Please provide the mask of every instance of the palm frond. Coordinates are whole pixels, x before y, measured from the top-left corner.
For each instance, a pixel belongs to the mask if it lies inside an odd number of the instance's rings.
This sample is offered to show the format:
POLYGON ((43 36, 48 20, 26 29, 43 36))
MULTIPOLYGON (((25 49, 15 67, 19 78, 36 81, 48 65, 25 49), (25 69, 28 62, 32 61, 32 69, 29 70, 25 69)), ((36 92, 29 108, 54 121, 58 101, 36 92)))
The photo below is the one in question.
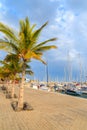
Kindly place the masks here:
MULTIPOLYGON (((36 50, 44 45, 49 42, 52 42, 58 39, 56 38, 51 38, 53 39, 49 39, 45 41, 40 43, 33 48, 35 50, 36 50)), ((55 48, 57 48, 56 45, 55 48)))
POLYGON ((47 21, 45 24, 44 24, 38 29, 33 32, 32 31, 31 41, 33 41, 32 45, 33 44, 36 43, 36 42, 38 39, 42 30, 48 23, 47 21))
POLYGON ((32 34, 32 38, 36 40, 40 34, 40 33, 44 27, 49 23, 47 22, 41 26, 38 30, 34 31, 33 36, 32 34))
POLYGON ((18 51, 18 47, 16 46, 17 45, 12 42, 13 41, 8 41, 6 40, 0 39, 0 50, 4 50, 8 52, 15 51, 13 52, 17 52, 18 51))
POLYGON ((33 75, 34 73, 34 72, 30 70, 26 70, 26 74, 33 75))
POLYGON ((32 25, 30 29, 30 34, 32 32, 36 25, 35 23, 34 25, 32 25))
POLYGON ((9 54, 5 57, 4 61, 8 62, 12 62, 12 61, 17 63, 19 61, 19 57, 15 54, 9 53, 11 54, 9 54))
POLYGON ((12 29, 0 22, 0 32, 4 33, 7 37, 15 41, 17 41, 17 39, 18 41, 17 36, 12 29))
POLYGON ((38 52, 43 52, 51 49, 55 49, 58 48, 54 45, 50 45, 52 46, 44 46, 40 47, 35 51, 38 52))

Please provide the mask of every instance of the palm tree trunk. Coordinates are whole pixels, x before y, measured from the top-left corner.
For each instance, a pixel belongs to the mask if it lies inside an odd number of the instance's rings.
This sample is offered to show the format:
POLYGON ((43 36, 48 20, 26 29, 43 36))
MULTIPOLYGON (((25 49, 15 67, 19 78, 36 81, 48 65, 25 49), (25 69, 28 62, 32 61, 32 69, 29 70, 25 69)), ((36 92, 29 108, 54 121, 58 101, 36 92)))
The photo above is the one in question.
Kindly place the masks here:
POLYGON ((9 93, 9 82, 10 81, 6 80, 6 92, 9 93))
POLYGON ((15 83, 15 79, 12 84, 11 96, 11 98, 14 98, 14 91, 15 83))
POLYGON ((18 108, 18 110, 22 110, 23 108, 23 104, 24 92, 24 87, 25 75, 25 66, 23 66, 22 77, 21 83, 19 91, 18 104, 17 110, 18 108))

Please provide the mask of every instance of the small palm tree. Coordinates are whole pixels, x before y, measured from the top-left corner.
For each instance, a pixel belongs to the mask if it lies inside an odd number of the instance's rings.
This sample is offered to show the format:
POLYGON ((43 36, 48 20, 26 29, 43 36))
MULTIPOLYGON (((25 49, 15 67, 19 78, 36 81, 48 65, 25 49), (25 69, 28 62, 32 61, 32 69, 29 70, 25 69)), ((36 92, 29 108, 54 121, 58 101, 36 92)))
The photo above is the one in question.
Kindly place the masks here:
MULTIPOLYGON (((4 88, 5 86, 8 93, 9 87, 8 82, 10 79, 10 73, 6 67, 5 66, 1 66, 0 69, 0 78, 2 78, 4 82, 4 88)), ((1 62, 1 61, 0 60, 0 62, 1 62)))
POLYGON ((25 74, 26 66, 26 62, 30 61, 33 58, 42 62, 42 63, 46 63, 45 62, 42 58, 44 52, 53 48, 57 48, 57 47, 53 45, 49 45, 46 43, 51 42, 56 40, 56 38, 52 38, 39 43, 38 41, 40 34, 43 29, 48 23, 49 22, 47 22, 40 27, 41 28, 34 30, 36 29, 34 29, 36 25, 35 24, 31 26, 29 21, 27 17, 24 21, 22 19, 20 22, 20 29, 18 33, 17 31, 17 33, 7 26, 2 23, 0 23, 0 32, 4 33, 5 37, 4 38, 0 40, 0 49, 2 49, 14 54, 23 62, 22 71, 22 78, 20 87, 18 103, 18 109, 23 109, 23 98, 24 84, 25 74))
MULTIPOLYGON (((4 61, 1 62, 4 64, 4 70, 6 67, 6 71, 7 69, 10 75, 10 79, 13 80, 12 89, 11 94, 11 98, 14 98, 14 94, 15 82, 16 78, 18 75, 19 74, 20 75, 22 71, 23 62, 20 62, 18 57, 14 54, 8 54, 4 60, 4 61)), ((26 67, 27 69, 26 73, 28 73, 30 75, 34 74, 33 73, 31 70, 30 66, 26 63, 26 67)))
MULTIPOLYGON (((16 77, 17 71, 18 71, 17 68, 17 61, 15 66, 14 63, 12 61, 8 63, 4 60, 5 61, 0 61, 2 64, 3 65, 2 68, 4 71, 3 75, 5 72, 5 75, 8 75, 9 79, 9 80, 13 80, 12 88, 11 95, 12 99, 14 96, 14 85, 16 77)), ((8 86, 8 85, 7 84, 7 86, 8 86)))

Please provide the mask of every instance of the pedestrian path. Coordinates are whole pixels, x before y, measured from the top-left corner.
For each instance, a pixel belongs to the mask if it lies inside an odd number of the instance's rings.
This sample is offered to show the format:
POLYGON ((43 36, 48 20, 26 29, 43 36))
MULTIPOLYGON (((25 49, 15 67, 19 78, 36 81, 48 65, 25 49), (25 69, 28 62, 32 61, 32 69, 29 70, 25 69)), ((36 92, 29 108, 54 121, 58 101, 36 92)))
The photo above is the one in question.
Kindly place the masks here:
POLYGON ((83 99, 61 94, 55 93, 46 92, 37 90, 33 90, 28 88, 25 88, 24 95, 24 100, 31 104, 34 109, 35 110, 29 111, 25 111, 17 112, 13 111, 12 107, 11 106, 11 99, 7 99, 6 100, 5 95, 0 89, 0 130, 87 130, 87 99, 83 99))

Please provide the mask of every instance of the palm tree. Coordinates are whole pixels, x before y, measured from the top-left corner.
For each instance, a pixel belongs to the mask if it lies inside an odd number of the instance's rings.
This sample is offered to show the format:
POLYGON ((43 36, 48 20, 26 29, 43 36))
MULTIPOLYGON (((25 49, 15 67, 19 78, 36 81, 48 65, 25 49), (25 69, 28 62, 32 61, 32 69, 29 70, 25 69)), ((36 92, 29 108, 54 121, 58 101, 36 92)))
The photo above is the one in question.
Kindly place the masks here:
MULTIPOLYGON (((2 78, 4 82, 4 87, 6 88, 7 94, 9 90, 8 80, 9 82, 10 79, 10 73, 6 67, 4 66, 0 66, 0 78, 2 78)), ((1 62, 1 61, 0 60, 0 62, 1 62)))
MULTIPOLYGON (((5 61, 0 61, 1 62, 3 66, 2 67, 3 71, 2 72, 4 73, 0 73, 6 75, 6 78, 8 75, 9 79, 7 80, 12 80, 13 82, 12 87, 11 96, 13 99, 14 95, 14 85, 16 77, 17 71, 18 73, 17 66, 17 61, 15 65, 13 61, 12 63, 12 61, 8 63, 4 60, 5 61)), ((7 88, 8 88, 8 84, 7 83, 7 88)), ((7 90, 8 90, 8 89, 7 89, 7 90)))
MULTIPOLYGON (((2 64, 5 65, 3 67, 5 71, 6 68, 6 71, 7 69, 10 75, 10 79, 13 80, 12 86, 11 97, 12 98, 14 98, 14 91, 15 85, 15 81, 17 77, 22 71, 23 62, 19 62, 19 61, 18 57, 14 54, 8 54, 4 60, 3 62, 2 60, 2 64)), ((30 66, 27 64, 27 61, 26 63, 26 69, 27 67, 26 73, 30 75, 34 74, 33 73, 30 66)))
POLYGON ((36 25, 35 24, 31 26, 29 21, 27 17, 24 21, 22 19, 20 22, 20 29, 18 33, 17 31, 17 33, 7 26, 2 23, 0 23, 0 32, 4 33, 5 37, 0 40, 0 49, 2 49, 14 54, 23 62, 22 71, 22 78, 20 87, 18 103, 18 109, 23 109, 23 98, 24 84, 25 74, 26 66, 26 62, 30 61, 33 58, 40 61, 45 64, 45 62, 42 58, 44 52, 53 48, 57 48, 57 47, 53 45, 49 45, 46 43, 51 42, 56 40, 56 38, 52 38, 39 43, 38 42, 39 37, 41 32, 43 29, 48 23, 49 22, 47 22, 40 27, 41 28, 34 30, 36 29, 34 29, 36 25))

